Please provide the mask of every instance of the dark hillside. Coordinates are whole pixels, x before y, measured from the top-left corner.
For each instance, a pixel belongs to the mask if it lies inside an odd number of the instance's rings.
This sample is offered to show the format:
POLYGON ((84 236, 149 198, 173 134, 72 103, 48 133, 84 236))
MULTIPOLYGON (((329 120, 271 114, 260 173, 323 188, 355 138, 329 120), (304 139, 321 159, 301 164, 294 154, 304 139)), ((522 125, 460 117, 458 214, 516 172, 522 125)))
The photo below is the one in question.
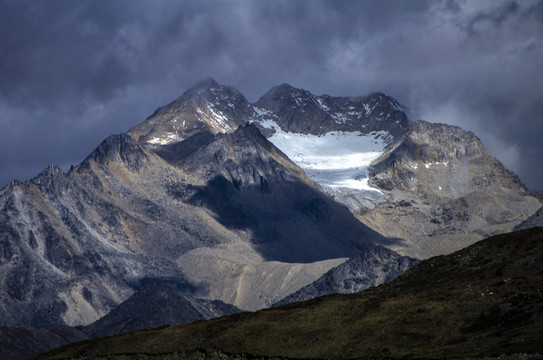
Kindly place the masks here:
POLYGON ((435 257, 424 261, 390 283, 352 295, 333 295, 254 313, 244 313, 218 319, 181 326, 173 326, 108 338, 83 342, 43 355, 39 359, 90 358, 124 359, 128 356, 140 359, 165 358, 166 354, 171 354, 170 358, 212 358, 218 354, 230 354, 234 358, 243 355, 248 357, 329 358, 448 358, 493 357, 506 354, 527 354, 534 357, 543 352, 543 227, 491 237, 450 255, 435 257))

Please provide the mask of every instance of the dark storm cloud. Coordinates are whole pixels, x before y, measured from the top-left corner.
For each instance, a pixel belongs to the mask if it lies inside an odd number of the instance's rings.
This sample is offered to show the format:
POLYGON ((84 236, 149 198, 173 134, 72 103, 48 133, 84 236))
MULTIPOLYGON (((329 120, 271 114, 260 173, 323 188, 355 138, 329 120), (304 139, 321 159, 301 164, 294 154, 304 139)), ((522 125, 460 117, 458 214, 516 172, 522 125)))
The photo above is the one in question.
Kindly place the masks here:
POLYGON ((271 1, 65 0, 0 1, 0 185, 16 178, 23 180, 36 174, 50 162, 65 166, 80 162, 105 136, 123 131, 140 122, 156 108, 169 102, 201 78, 211 76, 222 83, 234 86, 253 101, 274 85, 287 82, 318 94, 345 95, 362 95, 372 91, 384 91, 411 108, 411 117, 454 124, 476 132, 491 151, 531 187, 543 189, 543 148, 539 143, 542 134, 543 52, 543 1, 271 1))

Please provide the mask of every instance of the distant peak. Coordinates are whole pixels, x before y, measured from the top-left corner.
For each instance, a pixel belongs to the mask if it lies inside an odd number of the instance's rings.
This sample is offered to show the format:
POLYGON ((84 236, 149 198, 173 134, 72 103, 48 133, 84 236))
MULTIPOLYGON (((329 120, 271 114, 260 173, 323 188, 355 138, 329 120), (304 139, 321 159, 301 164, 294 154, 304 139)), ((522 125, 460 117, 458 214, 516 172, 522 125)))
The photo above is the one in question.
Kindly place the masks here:
POLYGON ((282 83, 284 84, 279 85, 272 89, 272 91, 275 90, 275 91, 291 93, 289 92, 308 92, 307 90, 299 88, 297 88, 287 83, 282 83))
POLYGON ((206 77, 195 84, 192 88, 193 89, 206 89, 221 86, 211 77, 206 77))
POLYGON ((287 83, 283 83, 283 84, 276 86, 272 88, 259 98, 259 102, 264 101, 264 103, 268 99, 276 99, 283 98, 290 95, 303 96, 305 97, 313 95, 310 92, 304 89, 298 89, 287 83))

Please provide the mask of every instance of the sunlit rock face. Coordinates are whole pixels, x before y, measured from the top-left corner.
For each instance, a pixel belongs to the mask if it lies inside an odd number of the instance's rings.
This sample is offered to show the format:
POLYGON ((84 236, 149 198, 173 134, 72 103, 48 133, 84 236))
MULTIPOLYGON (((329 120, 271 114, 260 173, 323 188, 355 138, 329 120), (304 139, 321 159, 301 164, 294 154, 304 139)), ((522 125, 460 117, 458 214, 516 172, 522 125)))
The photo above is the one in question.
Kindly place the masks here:
POLYGON ((472 133, 451 125, 430 123, 419 120, 412 124, 406 134, 389 145, 384 153, 371 164, 369 184, 378 188, 388 197, 375 208, 361 217, 362 221, 387 236, 401 238, 407 241, 403 247, 391 247, 401 253, 421 258, 452 252, 468 245, 482 237, 509 231, 541 207, 539 199, 531 195, 515 174, 505 168, 499 161, 486 151, 478 138, 472 133))

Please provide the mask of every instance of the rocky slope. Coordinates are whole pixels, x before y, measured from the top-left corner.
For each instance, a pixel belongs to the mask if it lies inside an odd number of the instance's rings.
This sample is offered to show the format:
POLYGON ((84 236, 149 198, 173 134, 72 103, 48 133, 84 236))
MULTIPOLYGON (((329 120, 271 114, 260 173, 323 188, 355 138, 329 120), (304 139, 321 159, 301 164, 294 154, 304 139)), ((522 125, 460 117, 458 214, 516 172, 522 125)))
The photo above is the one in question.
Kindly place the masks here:
POLYGON ((332 269, 315 281, 283 299, 272 306, 279 306, 295 302, 303 301, 330 294, 349 294, 362 291, 362 290, 388 282, 402 274, 408 269, 420 261, 416 259, 399 255, 395 252, 381 246, 377 246, 371 250, 360 254, 351 258, 344 263, 332 269))
POLYGON ((43 355, 38 359, 72 359, 84 357, 90 359, 123 359, 126 354, 143 359, 150 359, 154 356, 195 359, 232 358, 327 358, 342 359, 365 358, 413 359, 428 358, 540 358, 542 354, 541 338, 543 334, 543 299, 540 292, 543 287, 543 228, 533 229, 491 237, 450 255, 431 258, 418 264, 391 282, 356 294, 327 296, 307 301, 252 313, 245 313, 208 321, 179 326, 174 326, 75 344, 43 355))
POLYGON ((400 253, 422 258, 439 254, 445 254, 464 247, 485 236, 510 231, 518 224, 536 212, 541 206, 541 200, 531 195, 516 175, 505 168, 498 160, 488 153, 475 135, 460 128, 443 124, 434 124, 419 120, 411 125, 408 132, 401 138, 388 146, 386 151, 372 163, 369 183, 377 187, 386 195, 386 199, 369 212, 359 217, 365 223, 387 236, 401 238, 407 241, 401 247, 390 247, 400 253))

